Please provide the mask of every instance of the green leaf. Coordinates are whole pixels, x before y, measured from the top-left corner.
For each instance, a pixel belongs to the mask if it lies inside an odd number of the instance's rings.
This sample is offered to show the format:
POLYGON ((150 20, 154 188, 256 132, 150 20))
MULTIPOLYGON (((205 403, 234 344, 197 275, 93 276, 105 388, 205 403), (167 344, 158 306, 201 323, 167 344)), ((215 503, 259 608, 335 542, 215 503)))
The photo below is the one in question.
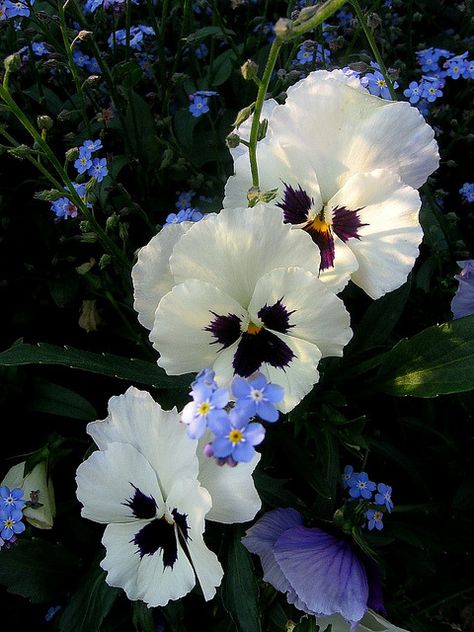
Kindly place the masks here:
POLYGON ((0 584, 6 587, 9 593, 20 595, 30 600, 34 603, 44 603, 53 602, 70 588, 70 584, 74 581, 77 573, 77 560, 63 545, 53 544, 45 540, 34 538, 30 540, 20 539, 12 549, 1 552, 0 575, 0 584))
POLYGON ((193 45, 198 43, 204 39, 210 36, 218 37, 223 38, 227 35, 235 35, 235 32, 230 29, 225 28, 223 29, 219 26, 208 26, 200 29, 189 35, 186 39, 187 43, 193 45))
POLYGON ((37 411, 49 414, 90 421, 97 418, 97 413, 94 407, 84 398, 73 391, 60 385, 54 384, 38 378, 34 382, 34 388, 32 396, 27 405, 27 410, 37 411))
POLYGON ((210 84, 213 86, 219 86, 228 80, 234 69, 237 60, 233 50, 229 49, 217 57, 214 61, 211 67, 211 78, 210 84))
POLYGON ((101 354, 80 350, 67 346, 61 347, 45 343, 29 344, 18 342, 8 349, 0 353, 0 366, 14 366, 34 364, 55 365, 67 366, 72 369, 77 369, 160 388, 183 388, 189 386, 190 376, 167 376, 165 372, 156 365, 142 360, 103 353, 101 354))
POLYGON ((442 394, 449 394, 472 390, 474 386, 474 315, 429 328, 409 339, 404 339, 386 354, 377 377, 377 390, 397 396, 433 397, 442 394))
POLYGON ((63 612, 59 621, 59 632, 70 632, 72 629, 75 632, 98 632, 101 628, 101 624, 110 611, 120 592, 118 589, 109 587, 105 581, 106 573, 98 567, 93 569, 84 576, 77 591, 73 594, 63 612))
POLYGON ((261 628, 260 621, 260 612, 258 602, 258 588, 250 555, 241 542, 242 532, 237 528, 233 533, 230 540, 227 553, 227 561, 222 593, 223 602, 239 632, 260 632, 261 628))
POLYGON ((135 155, 143 159, 149 164, 157 164, 161 158, 160 153, 160 145, 158 139, 154 118, 150 108, 146 101, 131 89, 128 93, 128 105, 125 122, 129 136, 132 140, 133 145, 132 149, 135 155))
POLYGON ((132 609, 133 615, 132 619, 134 627, 137 632, 155 632, 156 628, 153 618, 153 610, 146 605, 143 601, 134 601, 132 604, 132 609))
POLYGON ((398 289, 385 295, 372 303, 365 313, 357 327, 356 332, 353 338, 350 342, 345 353, 348 353, 355 349, 359 351, 372 347, 376 347, 384 343, 399 319, 405 307, 410 292, 411 284, 410 280, 398 289))
POLYGON ((306 615, 301 618, 299 622, 293 629, 294 632, 318 632, 320 629, 316 622, 315 617, 306 615))

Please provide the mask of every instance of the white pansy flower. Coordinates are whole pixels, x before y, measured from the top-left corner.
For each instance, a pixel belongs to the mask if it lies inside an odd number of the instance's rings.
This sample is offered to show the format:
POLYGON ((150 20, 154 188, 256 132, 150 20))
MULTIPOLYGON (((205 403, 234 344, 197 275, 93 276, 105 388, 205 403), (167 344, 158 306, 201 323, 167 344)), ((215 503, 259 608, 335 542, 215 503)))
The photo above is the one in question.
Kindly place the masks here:
MULTIPOLYGON (((341 290, 350 278, 374 299, 398 287, 404 282, 414 263, 422 237, 418 216, 421 203, 417 189, 438 166, 439 157, 433 131, 416 109, 405 102, 390 102, 369 94, 352 80, 343 79, 340 71, 315 71, 290 89, 285 104, 274 108, 269 118, 268 135, 258 144, 257 151, 261 191, 279 188, 274 203, 278 206, 285 222, 309 233, 321 252, 320 278, 337 291, 341 290)), ((227 181, 224 206, 231 208, 244 203, 252 181, 248 156, 247 151, 234 160, 235 175, 227 181)))
POLYGON ((258 455, 243 468, 228 468, 222 480, 206 463, 201 476, 199 461, 196 454, 197 442, 190 440, 176 410, 163 411, 147 392, 140 391, 132 387, 124 395, 110 398, 108 418, 88 424, 87 431, 99 448, 76 470, 77 496, 83 506, 82 517, 107 525, 102 540, 107 552, 100 565, 107 573, 107 584, 123 588, 130 600, 144 600, 150 607, 162 606, 187 594, 198 582, 207 601, 213 597, 224 573, 216 555, 208 549, 203 541, 204 519, 211 519, 221 522, 241 522, 251 520, 261 506, 251 475, 259 459, 258 455))
POLYGON ((169 374, 175 375, 198 371, 204 366, 213 367, 219 386, 227 386, 235 374, 246 378, 259 369, 271 382, 284 387, 285 398, 277 407, 285 413, 295 407, 318 380, 317 366, 321 357, 342 355, 343 346, 350 340, 349 316, 342 302, 317 278, 320 259, 309 235, 302 231, 294 231, 283 223, 276 208, 271 214, 265 206, 260 204, 253 208, 225 209, 218 215, 209 215, 206 220, 193 225, 175 241, 171 256, 166 263, 166 255, 170 250, 167 236, 154 238, 146 248, 146 255, 140 257, 133 274, 136 300, 135 304, 140 320, 150 326, 152 313, 154 320, 150 338, 160 355, 158 362, 169 374), (146 291, 145 287, 155 287, 155 279, 165 279, 170 289, 165 295, 163 283, 156 293, 146 291))

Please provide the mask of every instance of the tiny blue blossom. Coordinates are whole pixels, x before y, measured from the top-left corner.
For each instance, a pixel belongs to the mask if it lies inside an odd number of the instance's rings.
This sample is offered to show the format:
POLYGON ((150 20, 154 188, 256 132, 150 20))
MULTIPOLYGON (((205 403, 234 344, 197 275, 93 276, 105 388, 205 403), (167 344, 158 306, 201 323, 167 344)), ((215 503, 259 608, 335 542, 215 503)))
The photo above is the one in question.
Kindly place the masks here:
POLYGON ((178 210, 186 209, 191 207, 191 203, 193 198, 196 194, 194 191, 190 190, 185 192, 181 192, 178 197, 177 201, 175 205, 178 210))
POLYGON ((377 487, 377 492, 379 492, 375 494, 374 502, 378 505, 385 506, 388 511, 391 512, 394 506, 393 502, 391 498, 392 491, 392 487, 384 484, 380 482, 377 487))
POLYGON ((15 2, 11 2, 10 0, 6 0, 5 4, 6 10, 6 15, 8 19, 15 17, 28 17, 30 14, 30 10, 27 4, 19 0, 15 2))
POLYGON ((348 11, 341 10, 336 13, 336 17, 339 22, 340 26, 343 28, 350 28, 352 25, 353 20, 353 16, 352 12, 348 11))
POLYGON ((16 535, 25 531, 25 526, 22 521, 23 515, 21 510, 17 509, 10 509, 0 508, 0 537, 5 541, 9 541, 16 535))
POLYGON ((215 379, 215 373, 212 369, 208 368, 204 368, 197 374, 195 380, 191 384, 192 389, 199 384, 204 384, 211 387, 215 390, 218 388, 215 379))
POLYGON ((467 64, 462 55, 467 56, 467 52, 465 54, 458 56, 452 58, 446 61, 443 66, 446 70, 446 75, 450 77, 455 80, 459 79, 466 70, 468 64, 467 64))
POLYGON ((405 97, 409 98, 409 102, 412 104, 417 104, 420 99, 422 95, 423 90, 421 85, 414 81, 412 81, 409 85, 407 89, 405 89, 403 93, 405 97))
POLYGON ((218 426, 223 423, 226 424, 228 415, 224 408, 229 403, 229 393, 227 389, 216 389, 202 382, 200 382, 193 387, 191 394, 194 401, 187 403, 182 412, 181 421, 188 426, 188 435, 193 439, 199 439, 204 433, 207 427, 218 426))
POLYGON ((50 53, 49 52, 46 46, 46 44, 43 40, 43 42, 33 42, 31 45, 32 50, 35 55, 38 56, 48 55, 50 53))
POLYGON ((88 175, 95 178, 99 184, 108 173, 108 169, 106 163, 106 158, 94 158, 92 162, 92 166, 88 169, 88 175))
POLYGON ((56 605, 58 606, 53 606, 49 608, 44 617, 46 622, 47 622, 51 621, 57 612, 61 610, 61 605, 56 605))
MULTIPOLYGON (((360 82, 367 88, 371 94, 375 95, 387 100, 391 100, 390 91, 383 75, 379 70, 376 70, 372 73, 367 73, 360 82)), ((393 87, 396 89, 398 86, 398 82, 393 82, 393 87)))
POLYGON ((362 472, 360 473, 354 473, 351 478, 348 482, 349 489, 349 493, 352 498, 362 498, 368 500, 372 498, 372 493, 376 488, 376 484, 368 479, 368 473, 362 472))
POLYGON ((469 183, 467 182, 463 184, 463 185, 459 190, 459 192, 466 202, 470 203, 474 203, 474 183, 469 183))
POLYGON ((77 207, 66 197, 61 197, 52 203, 51 209, 54 213, 58 219, 66 219, 70 217, 73 218, 77 217, 77 207))
POLYGON ((462 73, 462 77, 466 79, 474 79, 474 61, 465 60, 465 64, 464 69, 462 73))
POLYGON ((435 101, 439 97, 443 96, 443 92, 440 88, 440 82, 435 79, 426 78, 422 85, 423 90, 422 95, 427 101, 431 103, 435 101))
POLYGON ((101 140, 99 139, 95 141, 90 139, 88 139, 83 142, 82 147, 83 147, 92 154, 96 151, 97 151, 103 147, 101 140))
POLYGON ((90 61, 90 57, 87 55, 83 53, 76 47, 73 51, 73 59, 75 64, 79 67, 86 67, 90 61))
POLYGON ((260 423, 249 423, 248 417, 240 411, 233 409, 228 415, 226 420, 219 421, 219 423, 209 423, 209 426, 216 436, 212 443, 213 456, 222 459, 230 457, 237 462, 249 462, 253 457, 255 453, 254 446, 260 444, 263 440, 265 436, 265 429, 260 423))
POLYGON ((268 383, 266 378, 263 374, 259 373, 253 377, 246 379, 236 376, 231 383, 231 389, 233 394, 236 398, 235 408, 250 417, 257 416, 268 422, 276 422, 279 417, 279 412, 274 405, 282 401, 284 397, 284 391, 282 387, 275 384, 268 383))
POLYGON ((186 221, 199 221, 203 217, 202 213, 198 210, 193 208, 189 208, 185 209, 182 209, 176 213, 170 213, 165 220, 165 224, 173 224, 180 223, 186 221))
POLYGON ((83 146, 79 148, 79 155, 74 163, 74 167, 75 167, 79 174, 83 174, 89 169, 90 169, 92 165, 91 152, 85 147, 83 146))
POLYGON ((188 108, 193 117, 197 118, 208 112, 209 112, 208 101, 208 97, 202 97, 198 95, 194 95, 192 99, 192 103, 190 104, 188 108))
POLYGON ((197 59, 201 60, 207 57, 209 53, 209 50, 205 43, 202 42, 195 48, 194 52, 197 59))
POLYGON ((352 477, 354 472, 353 468, 354 467, 350 465, 346 465, 343 472, 342 479, 342 483, 344 488, 348 488, 349 486, 349 481, 352 477))
POLYGON ((6 486, 0 486, 0 508, 12 510, 14 509, 18 510, 22 510, 25 506, 25 502, 23 497, 24 493, 22 489, 16 488, 11 490, 6 486))
POLYGON ((379 531, 383 529, 383 514, 381 511, 373 509, 369 509, 365 514, 368 521, 368 529, 371 530, 375 529, 379 531))

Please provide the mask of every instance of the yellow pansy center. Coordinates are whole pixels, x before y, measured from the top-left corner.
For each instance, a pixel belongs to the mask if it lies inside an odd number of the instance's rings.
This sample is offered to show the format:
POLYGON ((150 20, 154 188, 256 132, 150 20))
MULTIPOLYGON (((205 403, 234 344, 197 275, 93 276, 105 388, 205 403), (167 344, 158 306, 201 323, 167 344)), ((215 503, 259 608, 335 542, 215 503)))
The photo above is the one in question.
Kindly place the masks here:
POLYGON ((209 402, 204 402, 200 404, 198 408, 198 414, 203 416, 207 415, 210 411, 211 410, 211 406, 209 402))
POLYGON ((236 429, 234 429, 229 433, 228 437, 231 442, 232 443, 236 444, 241 442, 243 438, 243 434, 240 430, 236 429))
POLYGON ((252 322, 250 322, 248 326, 246 334, 247 333, 253 335, 257 334, 261 331, 262 327, 256 325, 252 322))
POLYGON ((326 222, 319 216, 317 216, 312 220, 305 226, 305 230, 310 231, 317 231, 323 233, 330 232, 330 225, 326 222))

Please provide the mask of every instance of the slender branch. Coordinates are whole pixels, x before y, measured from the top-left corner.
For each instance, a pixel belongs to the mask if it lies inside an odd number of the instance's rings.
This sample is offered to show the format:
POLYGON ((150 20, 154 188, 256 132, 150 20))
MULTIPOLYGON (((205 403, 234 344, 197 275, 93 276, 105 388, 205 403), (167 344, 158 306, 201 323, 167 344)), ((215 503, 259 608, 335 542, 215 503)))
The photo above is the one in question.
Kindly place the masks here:
POLYGON ((371 49, 383 75, 392 99, 397 101, 397 96, 392 82, 388 74, 387 70, 372 33, 368 26, 360 6, 358 0, 349 0, 355 11, 371 49))

